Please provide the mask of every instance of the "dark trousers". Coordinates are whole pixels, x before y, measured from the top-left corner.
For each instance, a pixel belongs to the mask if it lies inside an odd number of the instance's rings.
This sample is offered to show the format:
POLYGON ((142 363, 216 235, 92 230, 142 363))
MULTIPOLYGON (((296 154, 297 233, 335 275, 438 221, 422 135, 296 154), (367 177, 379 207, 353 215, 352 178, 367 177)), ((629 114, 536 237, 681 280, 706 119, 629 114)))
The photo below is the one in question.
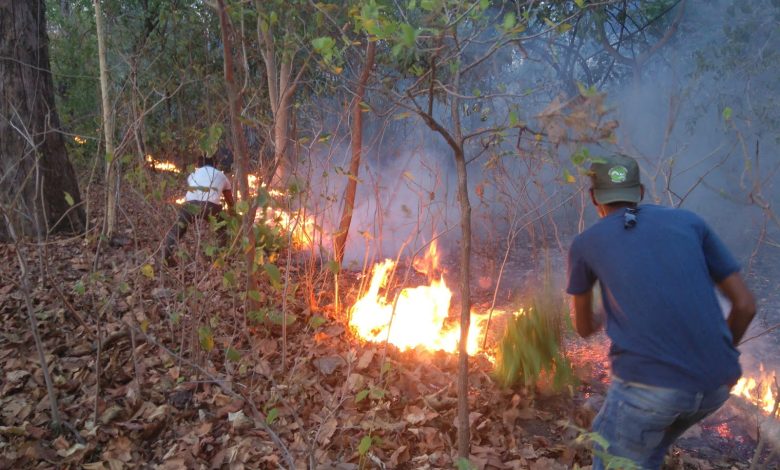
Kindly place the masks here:
MULTIPOLYGON (((178 242, 186 233, 188 227, 193 221, 200 220, 208 220, 209 216, 218 217, 222 210, 222 206, 206 201, 186 201, 179 210, 177 221, 166 236, 163 249, 163 256, 166 261, 172 260, 178 242)), ((227 245, 227 226, 223 225, 217 228, 217 232, 221 246, 227 245)))

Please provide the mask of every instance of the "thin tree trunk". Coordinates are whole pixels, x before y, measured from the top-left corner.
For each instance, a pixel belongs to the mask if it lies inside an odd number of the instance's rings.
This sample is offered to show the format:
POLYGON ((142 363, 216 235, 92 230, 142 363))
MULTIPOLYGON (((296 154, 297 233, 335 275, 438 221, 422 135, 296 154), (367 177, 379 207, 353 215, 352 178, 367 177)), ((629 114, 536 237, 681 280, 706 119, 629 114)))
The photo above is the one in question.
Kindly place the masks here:
POLYGON ((461 242, 460 259, 461 257, 460 287, 461 301, 458 382, 458 456, 462 459, 468 459, 470 450, 469 408, 468 399, 468 374, 469 370, 467 346, 470 324, 470 269, 471 247, 471 209, 468 191, 467 169, 463 145, 459 105, 459 100, 455 95, 459 90, 459 84, 460 74, 458 69, 453 80, 454 93, 451 97, 451 112, 454 134, 454 140, 459 144, 457 148, 453 149, 457 173, 458 189, 458 199, 460 207, 461 242))
MULTIPOLYGON (((242 200, 248 202, 249 211, 245 214, 242 224, 243 234, 248 241, 248 246, 244 249, 246 260, 246 292, 258 291, 258 280, 256 271, 255 254, 255 239, 253 227, 255 213, 257 208, 250 200, 248 181, 248 150, 245 136, 240 120, 241 109, 240 98, 235 82, 234 71, 233 49, 230 34, 230 29, 225 8, 224 0, 218 0, 217 4, 223 43, 224 67, 224 76, 229 104, 230 119, 233 141, 237 163, 239 184, 242 200)), ((251 296, 247 296, 247 306, 253 310, 257 307, 256 302, 251 296)))
POLYGON ((350 166, 339 228, 334 241, 334 248, 336 260, 340 265, 343 260, 346 243, 352 219, 362 152, 362 105, 366 87, 375 58, 375 42, 369 40, 366 51, 366 60, 357 87, 352 109, 351 156, 350 166))
POLYGON ((103 127, 105 139, 105 152, 106 210, 103 228, 103 234, 108 237, 113 236, 116 230, 116 219, 117 199, 119 188, 119 182, 116 165, 116 158, 113 139, 113 132, 114 128, 113 115, 110 105, 108 74, 108 68, 106 60, 105 32, 103 24, 103 17, 101 9, 100 0, 93 0, 95 12, 98 46, 103 122, 103 127))

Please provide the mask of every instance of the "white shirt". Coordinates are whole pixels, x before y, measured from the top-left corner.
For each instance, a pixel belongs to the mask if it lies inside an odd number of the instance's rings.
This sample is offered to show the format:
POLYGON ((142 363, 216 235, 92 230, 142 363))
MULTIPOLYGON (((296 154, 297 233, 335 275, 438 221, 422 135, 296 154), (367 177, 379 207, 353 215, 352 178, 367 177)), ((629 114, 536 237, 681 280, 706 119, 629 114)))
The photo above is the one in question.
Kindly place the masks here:
POLYGON ((223 191, 232 189, 229 179, 220 171, 210 166, 206 165, 197 169, 189 175, 187 181, 189 190, 186 194, 185 201, 206 201, 221 205, 221 196, 223 191))

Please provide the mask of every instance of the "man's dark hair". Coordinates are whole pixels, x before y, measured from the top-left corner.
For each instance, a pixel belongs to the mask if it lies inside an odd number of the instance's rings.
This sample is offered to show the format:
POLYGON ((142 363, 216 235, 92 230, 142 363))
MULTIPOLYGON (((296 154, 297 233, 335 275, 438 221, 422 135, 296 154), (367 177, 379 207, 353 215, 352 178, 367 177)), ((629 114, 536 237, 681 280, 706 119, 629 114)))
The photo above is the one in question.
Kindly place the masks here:
POLYGON ((215 167, 215 159, 211 156, 201 155, 198 160, 198 167, 209 166, 215 167))
POLYGON ((611 208, 617 209, 625 207, 635 207, 639 204, 633 202, 625 201, 616 201, 609 203, 605 204, 605 206, 607 206, 611 208))

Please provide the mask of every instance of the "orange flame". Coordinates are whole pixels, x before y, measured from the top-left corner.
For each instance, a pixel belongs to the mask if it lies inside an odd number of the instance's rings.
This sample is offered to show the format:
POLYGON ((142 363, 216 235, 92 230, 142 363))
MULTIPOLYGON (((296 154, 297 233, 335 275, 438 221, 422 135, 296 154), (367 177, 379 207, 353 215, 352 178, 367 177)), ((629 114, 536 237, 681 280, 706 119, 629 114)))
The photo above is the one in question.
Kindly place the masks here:
POLYGON ((74 141, 80 145, 84 145, 87 141, 86 139, 80 136, 77 135, 73 137, 74 141))
POLYGON ((429 280, 433 278, 439 270, 439 259, 437 243, 434 239, 429 246, 425 256, 422 258, 416 258, 413 262, 412 267, 418 272, 424 275, 428 276, 429 280))
POLYGON ((146 155, 145 159, 155 170, 176 173, 180 173, 181 171, 174 163, 166 161, 161 161, 157 160, 151 155, 146 155))
POLYGON ((774 373, 770 374, 763 373, 763 364, 760 368, 761 374, 758 380, 752 377, 742 377, 732 389, 731 394, 740 397, 753 404, 761 410, 768 414, 776 411, 777 390, 773 390, 773 383, 776 383, 774 373))
MULTIPOLYGON (((351 307, 350 324, 356 333, 365 340, 373 342, 382 342, 387 341, 402 350, 407 350, 419 347, 432 351, 440 350, 451 353, 457 351, 460 334, 459 325, 449 325, 444 323, 449 313, 450 302, 452 295, 443 278, 431 281, 430 285, 402 289, 393 301, 389 299, 379 291, 386 286, 395 265, 394 261, 388 259, 374 266, 371 280, 368 291, 351 307)), ((482 333, 482 322, 480 317, 470 328, 466 348, 469 354, 473 355, 479 352, 479 339, 482 333)))

